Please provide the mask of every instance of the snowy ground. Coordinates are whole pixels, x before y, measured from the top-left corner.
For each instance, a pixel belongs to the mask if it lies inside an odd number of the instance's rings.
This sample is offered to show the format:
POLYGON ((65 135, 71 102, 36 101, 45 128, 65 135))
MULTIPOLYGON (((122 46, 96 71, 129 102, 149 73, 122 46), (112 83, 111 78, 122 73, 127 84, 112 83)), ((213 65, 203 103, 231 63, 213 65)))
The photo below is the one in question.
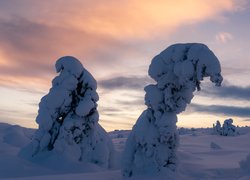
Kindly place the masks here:
MULTIPOLYGON (((250 128, 239 128, 241 135, 234 137, 227 137, 211 135, 211 129, 196 129, 190 130, 182 129, 180 134, 180 144, 178 149, 179 165, 178 171, 175 179, 196 180, 224 179, 229 180, 231 179, 250 180, 250 171, 248 175, 240 169, 239 162, 245 159, 248 154, 250 154, 250 128)), ((121 180, 122 178, 120 172, 120 159, 124 146, 129 131, 114 131, 109 133, 113 140, 116 150, 116 167, 110 170, 103 169, 91 164, 82 163, 80 164, 67 164, 62 162, 62 160, 52 160, 49 162, 34 163, 21 159, 17 155, 19 150, 29 142, 34 130, 23 128, 19 126, 12 126, 4 123, 0 123, 0 179, 35 180, 47 179, 60 180, 68 179, 115 180, 121 180)), ((148 179, 154 179, 153 177, 148 179)))

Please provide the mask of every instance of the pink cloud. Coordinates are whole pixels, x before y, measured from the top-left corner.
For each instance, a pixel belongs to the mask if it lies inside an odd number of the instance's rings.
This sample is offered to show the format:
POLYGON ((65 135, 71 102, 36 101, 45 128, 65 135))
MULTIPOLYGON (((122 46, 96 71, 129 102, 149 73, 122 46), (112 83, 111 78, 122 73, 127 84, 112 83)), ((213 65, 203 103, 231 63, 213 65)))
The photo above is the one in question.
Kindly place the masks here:
POLYGON ((1 49, 0 56, 0 75, 27 76, 35 76, 40 77, 53 72, 53 65, 55 60, 61 56, 70 54, 78 57, 91 66, 107 65, 107 60, 114 65, 119 63, 117 57, 135 53, 139 47, 133 44, 134 43, 141 40, 145 41, 152 38, 159 37, 159 34, 167 35, 174 31, 177 27, 187 23, 194 23, 210 19, 215 19, 223 13, 237 10, 239 6, 239 1, 229 0, 214 1, 216 0, 171 1, 161 0, 156 3, 152 1, 128 1, 124 0, 120 1, 111 0, 104 3, 101 1, 84 1, 76 0, 70 1, 56 0, 52 2, 24 0, 21 4, 18 0, 3 3, 0 8, 1 12, 0 17, 0 45, 1 49))
POLYGON ((233 39, 233 35, 228 32, 221 32, 217 34, 216 37, 215 36, 217 42, 222 43, 226 43, 231 40, 233 39))

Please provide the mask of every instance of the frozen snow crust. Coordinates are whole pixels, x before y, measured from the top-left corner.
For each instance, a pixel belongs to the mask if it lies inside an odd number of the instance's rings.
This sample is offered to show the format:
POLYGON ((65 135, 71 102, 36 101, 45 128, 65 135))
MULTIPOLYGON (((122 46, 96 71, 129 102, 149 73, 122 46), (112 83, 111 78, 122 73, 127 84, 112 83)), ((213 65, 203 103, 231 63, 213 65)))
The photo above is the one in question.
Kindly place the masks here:
POLYGON ((176 151, 178 143, 178 134, 176 128, 177 114, 185 110, 186 106, 190 103, 193 97, 193 93, 196 89, 200 91, 200 83, 204 77, 210 77, 210 79, 216 86, 220 86, 223 79, 221 75, 221 71, 220 64, 217 58, 213 53, 206 45, 197 43, 189 43, 187 44, 176 44, 172 45, 158 55, 153 58, 148 73, 156 82, 156 84, 151 84, 145 87, 146 94, 145 97, 145 103, 148 107, 141 115, 137 121, 127 141, 124 152, 122 170, 123 176, 128 177, 144 173, 168 174, 176 170, 177 162, 176 151))
POLYGON ((73 57, 69 56, 65 56, 57 60, 55 67, 59 75, 53 79, 51 88, 48 94, 43 97, 39 105, 38 115, 35 121, 40 125, 34 136, 31 143, 20 152, 20 156, 27 158, 33 161, 40 161, 41 159, 48 158, 52 159, 56 157, 62 158, 68 161, 78 162, 79 161, 94 163, 103 167, 108 167, 111 165, 113 148, 112 143, 108 135, 102 127, 98 124, 99 116, 97 108, 98 95, 96 91, 97 87, 96 81, 93 77, 82 65, 80 61, 73 57))

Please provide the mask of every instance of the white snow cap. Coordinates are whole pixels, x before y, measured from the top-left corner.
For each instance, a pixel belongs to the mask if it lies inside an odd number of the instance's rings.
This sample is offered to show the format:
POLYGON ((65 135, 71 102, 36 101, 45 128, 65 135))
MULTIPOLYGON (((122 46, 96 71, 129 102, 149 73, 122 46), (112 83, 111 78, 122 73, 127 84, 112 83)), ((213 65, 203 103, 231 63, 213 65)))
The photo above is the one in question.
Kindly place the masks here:
POLYGON ((56 62, 55 66, 56 70, 57 73, 62 72, 67 72, 78 77, 82 72, 84 68, 79 60, 72 56, 65 56, 60 58, 56 61, 56 62))
POLYGON ((217 58, 214 54, 206 45, 198 43, 189 43, 185 44, 175 44, 170 46, 158 55, 154 57, 151 64, 149 68, 149 74, 154 80, 158 82, 162 77, 167 76, 169 77, 175 75, 182 81, 190 79, 194 76, 196 76, 195 79, 199 82, 205 77, 210 76, 210 80, 216 84, 216 86, 220 86, 223 79, 221 75, 221 69, 220 64, 217 58))
POLYGON ((179 113, 185 110, 186 105, 190 103, 193 97, 193 93, 196 89, 200 91, 200 84, 204 77, 208 77, 209 75, 211 81, 217 86, 221 85, 223 79, 221 75, 221 69, 219 61, 213 53, 206 45, 198 43, 189 43, 185 44, 175 44, 170 46, 152 59, 149 69, 148 74, 158 83, 155 85, 150 85, 145 88, 146 94, 145 99, 145 103, 148 107, 152 108, 156 111, 160 110, 158 109, 179 113))

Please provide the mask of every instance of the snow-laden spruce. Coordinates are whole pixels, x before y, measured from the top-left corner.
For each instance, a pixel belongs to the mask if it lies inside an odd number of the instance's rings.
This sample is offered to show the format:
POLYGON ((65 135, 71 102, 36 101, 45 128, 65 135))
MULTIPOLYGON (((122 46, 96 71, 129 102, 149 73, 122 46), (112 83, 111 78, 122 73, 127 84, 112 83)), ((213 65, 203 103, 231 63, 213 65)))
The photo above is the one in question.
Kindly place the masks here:
POLYGON ((127 141, 123 156, 122 169, 123 176, 128 177, 143 173, 154 173, 158 174, 163 173, 169 173, 176 170, 177 162, 176 151, 178 144, 178 134, 176 128, 177 114, 185 110, 186 106, 190 103, 193 97, 193 93, 196 89, 200 91, 200 83, 204 77, 210 77, 210 79, 216 86, 220 86, 223 79, 221 75, 221 70, 219 61, 212 51, 206 45, 195 43, 189 43, 187 44, 176 44, 169 47, 158 55, 154 57, 149 68, 149 74, 156 82, 156 84, 152 84, 145 87, 146 94, 145 97, 145 103, 148 107, 141 115, 134 126, 132 131, 127 141))
POLYGON ((21 151, 21 155, 27 157, 27 153, 29 152, 30 158, 34 159, 48 155, 57 155, 72 161, 81 161, 94 163, 104 167, 108 167, 111 161, 113 152, 113 145, 107 133, 98 123, 99 117, 97 109, 97 102, 99 98, 96 91, 97 87, 97 83, 93 77, 82 65, 76 58, 69 56, 65 56, 56 61, 56 72, 60 74, 52 80, 52 87, 47 95, 42 98, 39 107, 38 115, 35 121, 38 123, 39 127, 34 136, 30 145, 21 151))
POLYGON ((228 119, 224 120, 223 126, 222 127, 220 123, 217 119, 216 124, 215 126, 213 123, 213 134, 225 136, 234 136, 238 135, 238 133, 236 129, 236 127, 237 126, 233 125, 233 119, 229 118, 231 119, 228 119))
POLYGON ((213 126, 213 134, 218 135, 222 135, 222 128, 219 120, 217 120, 215 125, 214 123, 213 126))

